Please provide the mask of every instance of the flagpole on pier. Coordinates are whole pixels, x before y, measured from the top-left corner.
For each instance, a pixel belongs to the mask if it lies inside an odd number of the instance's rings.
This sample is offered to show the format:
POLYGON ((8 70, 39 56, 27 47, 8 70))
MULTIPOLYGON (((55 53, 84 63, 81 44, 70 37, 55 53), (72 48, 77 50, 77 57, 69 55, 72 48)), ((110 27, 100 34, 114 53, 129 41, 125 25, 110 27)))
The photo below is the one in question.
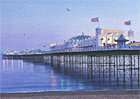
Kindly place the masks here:
POLYGON ((131 19, 130 21, 130 31, 131 29, 131 19))
POLYGON ((99 16, 98 18, 98 28, 99 26, 99 16))

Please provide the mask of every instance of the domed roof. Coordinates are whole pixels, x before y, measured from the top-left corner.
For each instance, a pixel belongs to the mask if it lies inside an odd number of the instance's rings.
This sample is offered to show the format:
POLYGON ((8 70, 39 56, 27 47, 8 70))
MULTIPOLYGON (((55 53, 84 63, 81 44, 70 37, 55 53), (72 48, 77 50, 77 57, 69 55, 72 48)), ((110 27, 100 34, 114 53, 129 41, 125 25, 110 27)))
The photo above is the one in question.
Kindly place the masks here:
POLYGON ((75 36, 69 39, 68 41, 72 41, 70 42, 75 41, 80 41, 88 39, 92 39, 93 37, 92 36, 84 35, 77 35, 79 36, 75 36))

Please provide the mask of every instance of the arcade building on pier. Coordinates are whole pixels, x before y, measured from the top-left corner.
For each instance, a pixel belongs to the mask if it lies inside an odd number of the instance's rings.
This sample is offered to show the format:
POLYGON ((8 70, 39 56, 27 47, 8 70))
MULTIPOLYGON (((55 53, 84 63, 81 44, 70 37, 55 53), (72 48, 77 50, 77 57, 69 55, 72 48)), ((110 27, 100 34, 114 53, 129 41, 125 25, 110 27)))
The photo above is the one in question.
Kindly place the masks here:
POLYGON ((128 35, 124 35, 124 31, 114 30, 108 30, 104 29, 103 32, 104 33, 100 33, 102 32, 102 29, 99 27, 98 27, 94 30, 96 31, 96 35, 94 36, 85 35, 83 32, 82 35, 75 36, 69 39, 64 41, 64 43, 60 44, 58 44, 54 43, 50 44, 50 51, 54 52, 57 51, 63 52, 64 51, 74 51, 91 50, 96 48, 97 47, 105 46, 108 47, 114 47, 114 49, 117 45, 117 41, 120 36, 123 35, 124 39, 126 39, 125 44, 129 44, 133 42, 134 36, 134 31, 130 30, 128 31, 128 35))

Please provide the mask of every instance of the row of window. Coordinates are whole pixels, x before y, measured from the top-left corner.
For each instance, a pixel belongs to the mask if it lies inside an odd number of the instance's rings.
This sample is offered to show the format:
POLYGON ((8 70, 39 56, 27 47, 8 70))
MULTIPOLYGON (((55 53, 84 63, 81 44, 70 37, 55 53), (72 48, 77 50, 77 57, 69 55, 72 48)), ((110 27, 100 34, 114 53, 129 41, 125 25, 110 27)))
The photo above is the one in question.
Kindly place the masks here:
MULTIPOLYGON (((67 45, 71 45, 73 43, 75 46, 77 43, 78 42, 73 42, 75 43, 71 42, 69 43, 67 42, 65 47, 65 45, 61 46, 63 45, 59 46, 56 46, 55 49, 60 49, 66 47, 73 47, 71 46, 67 46, 67 45)), ((95 44, 95 40, 93 41, 80 43, 79 42, 78 46, 82 46, 83 44, 83 46, 87 44, 88 45, 95 44)))
MULTIPOLYGON (((83 45, 88 44, 91 44, 93 42, 91 41, 89 42, 85 43, 87 42, 83 43, 84 44, 83 45)), ((67 43, 67 45, 69 45, 73 43, 71 42, 72 43, 67 43)), ((74 46, 76 43, 77 42, 74 42, 74 46)), ((81 43, 82 44, 78 44, 78 45, 82 45, 83 44, 81 43)))

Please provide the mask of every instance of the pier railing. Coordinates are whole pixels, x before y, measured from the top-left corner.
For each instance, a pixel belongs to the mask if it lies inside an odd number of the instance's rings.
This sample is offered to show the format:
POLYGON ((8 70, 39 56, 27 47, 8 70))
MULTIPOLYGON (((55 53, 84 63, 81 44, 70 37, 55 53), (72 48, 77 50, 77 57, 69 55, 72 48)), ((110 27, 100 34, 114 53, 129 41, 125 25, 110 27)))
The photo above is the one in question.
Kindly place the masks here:
MULTIPOLYGON (((96 51, 101 50, 99 51, 106 50, 119 50, 123 49, 128 50, 126 49, 131 50, 140 50, 140 45, 131 45, 125 44, 127 45, 122 45, 112 46, 114 45, 108 46, 103 46, 89 47, 83 46, 83 48, 76 48, 78 47, 74 48, 70 48, 69 50, 67 49, 68 50, 63 49, 59 49, 50 51, 46 51, 39 53, 33 53, 36 54, 43 54, 47 53, 62 52, 71 52, 86 51, 96 51)), ((22 54, 17 54, 11 53, 13 54, 9 53, 7 54, 2 54, 5 55, 24 55, 28 54, 29 55, 33 55, 28 53, 22 54)))
POLYGON ((48 52, 46 53, 59 52, 63 52, 76 51, 92 51, 97 50, 95 51, 100 50, 112 50, 125 49, 129 49, 136 50, 140 49, 140 45, 129 45, 125 44, 127 45, 122 45, 112 46, 114 45, 110 46, 101 46, 97 47, 96 45, 96 47, 92 47, 86 48, 87 47, 79 49, 80 48, 75 49, 77 48, 67 51, 61 50, 57 50, 48 52))

